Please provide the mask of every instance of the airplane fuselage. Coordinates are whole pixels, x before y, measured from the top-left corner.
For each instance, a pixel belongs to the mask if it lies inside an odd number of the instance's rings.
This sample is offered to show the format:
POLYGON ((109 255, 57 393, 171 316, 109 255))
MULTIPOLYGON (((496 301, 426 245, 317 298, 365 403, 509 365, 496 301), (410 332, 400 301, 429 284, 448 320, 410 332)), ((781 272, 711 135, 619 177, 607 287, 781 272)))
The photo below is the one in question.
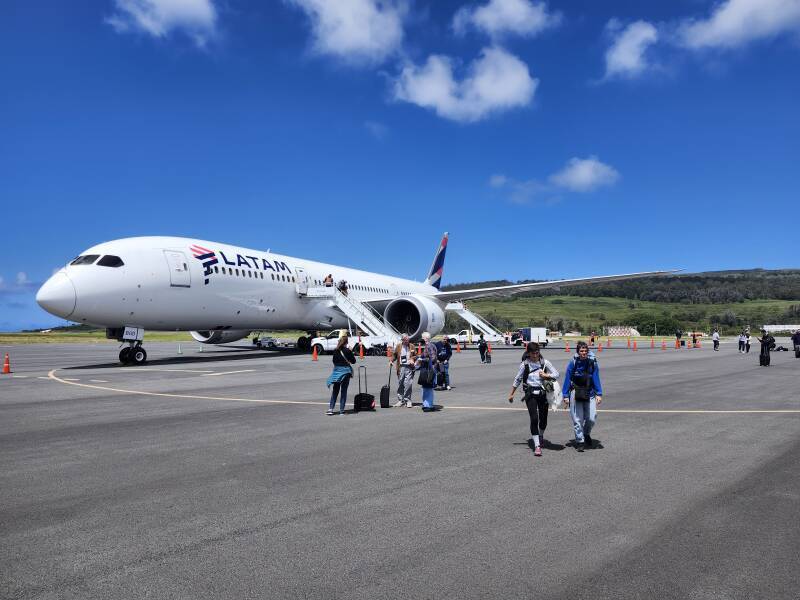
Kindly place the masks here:
POLYGON ((209 241, 175 237, 135 237, 102 243, 85 250, 77 259, 56 273, 40 290, 36 300, 49 312, 72 321, 106 327, 132 326, 156 330, 218 330, 299 329, 306 330, 347 327, 347 318, 332 303, 303 294, 304 289, 322 287, 324 278, 330 274, 336 282, 347 280, 350 298, 377 303, 411 295, 433 296, 438 290, 431 285, 406 279, 209 241))

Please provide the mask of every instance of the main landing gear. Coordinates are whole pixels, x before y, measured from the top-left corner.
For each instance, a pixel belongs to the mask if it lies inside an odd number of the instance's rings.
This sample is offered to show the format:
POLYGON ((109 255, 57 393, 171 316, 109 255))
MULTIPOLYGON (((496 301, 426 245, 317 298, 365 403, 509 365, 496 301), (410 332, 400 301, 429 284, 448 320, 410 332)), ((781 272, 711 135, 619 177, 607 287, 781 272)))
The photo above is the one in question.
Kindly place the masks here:
POLYGON ((147 354, 144 348, 142 347, 140 342, 129 342, 129 346, 122 349, 119 354, 119 359, 122 364, 127 365, 141 365, 145 363, 147 358, 147 354))

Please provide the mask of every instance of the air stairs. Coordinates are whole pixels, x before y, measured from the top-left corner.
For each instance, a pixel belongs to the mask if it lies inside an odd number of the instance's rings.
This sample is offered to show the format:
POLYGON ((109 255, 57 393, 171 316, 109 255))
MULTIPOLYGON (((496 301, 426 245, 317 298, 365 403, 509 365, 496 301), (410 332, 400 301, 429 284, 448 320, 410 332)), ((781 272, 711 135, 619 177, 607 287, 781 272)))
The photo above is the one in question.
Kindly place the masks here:
POLYGON ((456 302, 451 302, 446 305, 445 310, 456 312, 462 318, 470 324, 475 329, 486 336, 497 336, 503 338, 503 333, 499 332, 491 325, 476 314, 465 307, 461 301, 456 302))
POLYGON ((401 334, 384 320, 381 315, 370 306, 346 295, 334 287, 308 287, 305 296, 311 298, 330 298, 333 305, 340 309, 355 326, 367 335, 384 338, 387 344, 397 344, 401 338, 401 334))

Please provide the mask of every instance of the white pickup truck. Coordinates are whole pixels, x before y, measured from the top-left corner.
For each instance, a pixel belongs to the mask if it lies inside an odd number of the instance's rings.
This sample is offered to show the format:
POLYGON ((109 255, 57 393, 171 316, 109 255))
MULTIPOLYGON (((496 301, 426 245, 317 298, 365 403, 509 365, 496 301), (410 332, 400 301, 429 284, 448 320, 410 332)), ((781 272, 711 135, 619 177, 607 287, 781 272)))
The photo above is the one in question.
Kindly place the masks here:
MULTIPOLYGON (((357 336, 353 335, 349 337, 348 346, 355 354, 359 354, 359 343, 363 345, 365 354, 370 355, 383 355, 386 351, 387 339, 379 336, 357 336)), ((343 331, 347 330, 335 330, 322 337, 316 337, 311 340, 312 353, 315 348, 318 354, 334 352, 343 331)))
MULTIPOLYGON (((467 330, 462 330, 457 334, 448 334, 447 336, 452 344, 478 343, 480 338, 481 333, 479 332, 467 330)), ((491 343, 503 343, 504 339, 502 335, 492 334, 483 334, 484 340, 491 343)))

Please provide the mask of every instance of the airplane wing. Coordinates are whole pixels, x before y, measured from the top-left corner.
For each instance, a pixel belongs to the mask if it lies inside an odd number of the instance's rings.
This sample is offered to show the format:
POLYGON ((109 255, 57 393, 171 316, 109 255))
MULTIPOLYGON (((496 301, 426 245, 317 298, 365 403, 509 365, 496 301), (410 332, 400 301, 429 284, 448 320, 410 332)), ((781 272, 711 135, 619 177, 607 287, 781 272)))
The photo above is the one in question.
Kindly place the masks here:
POLYGON ((466 300, 487 297, 498 297, 509 296, 520 293, 544 289, 558 288, 592 283, 609 282, 673 274, 680 272, 680 270, 672 270, 668 271, 659 271, 614 275, 536 282, 493 287, 459 290, 443 291, 430 295, 434 298, 445 301, 466 300))

